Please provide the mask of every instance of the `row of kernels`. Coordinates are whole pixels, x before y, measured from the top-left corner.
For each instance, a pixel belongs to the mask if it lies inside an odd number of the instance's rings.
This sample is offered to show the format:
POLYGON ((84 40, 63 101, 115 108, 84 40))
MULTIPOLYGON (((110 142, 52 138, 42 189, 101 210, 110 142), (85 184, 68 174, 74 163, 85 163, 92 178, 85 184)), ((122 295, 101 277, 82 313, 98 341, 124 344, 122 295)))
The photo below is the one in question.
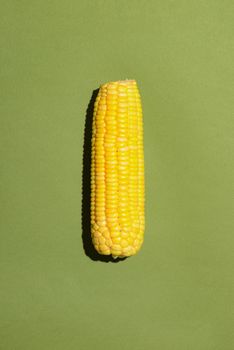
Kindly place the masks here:
MULTIPOLYGON (((137 151, 135 147, 136 143, 135 139, 137 135, 136 118, 135 114, 128 111, 129 123, 129 211, 131 219, 131 222, 135 219, 137 212, 136 208, 138 203, 138 196, 133 194, 135 193, 134 192, 137 187, 138 175, 136 169, 135 164, 137 164, 138 157, 137 151)), ((132 97, 128 96, 128 100, 132 97)))
POLYGON ((92 125, 92 131, 93 129, 91 144, 92 149, 91 156, 91 199, 90 208, 91 214, 90 212, 91 218, 91 224, 92 226, 91 231, 92 236, 95 230, 94 226, 96 220, 95 209, 95 203, 96 195, 95 190, 96 186, 95 181, 95 145, 96 141, 95 137, 96 131, 96 116, 97 108, 100 98, 100 90, 96 99, 94 109, 94 113, 92 125))
POLYGON ((105 223, 106 218, 105 215, 105 157, 104 144, 105 120, 105 115, 106 103, 105 98, 102 93, 99 101, 97 113, 95 117, 95 121, 96 125, 95 132, 95 164, 95 210, 94 210, 96 222, 100 224, 105 223))
MULTIPOLYGON (((108 94, 107 112, 105 121, 106 123, 105 145, 106 159, 105 170, 106 168, 106 215, 108 228, 114 226, 118 221, 118 215, 117 211, 118 205, 118 197, 112 194, 117 193, 118 187, 117 161, 116 149, 115 148, 116 143, 117 127, 116 115, 117 103, 117 95, 113 94, 109 95, 108 94)), ((110 86, 110 90, 114 91, 115 87, 110 86)))

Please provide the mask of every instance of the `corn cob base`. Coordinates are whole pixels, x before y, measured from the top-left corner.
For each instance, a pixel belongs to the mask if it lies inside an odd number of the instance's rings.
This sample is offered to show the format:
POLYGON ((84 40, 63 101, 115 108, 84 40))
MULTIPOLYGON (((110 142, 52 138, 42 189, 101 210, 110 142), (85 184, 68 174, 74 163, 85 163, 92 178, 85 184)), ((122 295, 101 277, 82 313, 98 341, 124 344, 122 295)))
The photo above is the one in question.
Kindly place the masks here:
POLYGON ((139 250, 143 242, 144 228, 144 166, 142 112, 140 96, 135 79, 107 83, 101 86, 94 107, 92 138, 91 192, 91 235, 94 246, 98 253, 115 257, 126 257, 136 254, 139 250))

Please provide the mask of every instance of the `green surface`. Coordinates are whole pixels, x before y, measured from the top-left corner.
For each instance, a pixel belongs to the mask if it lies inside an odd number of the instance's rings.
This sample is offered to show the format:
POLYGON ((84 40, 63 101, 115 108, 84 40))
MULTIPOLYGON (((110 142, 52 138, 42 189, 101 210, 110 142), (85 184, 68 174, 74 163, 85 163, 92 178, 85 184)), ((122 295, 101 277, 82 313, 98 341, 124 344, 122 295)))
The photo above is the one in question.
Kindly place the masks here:
POLYGON ((1 1, 0 68, 1 72, 0 171, 1 196, 0 291, 0 350, 71 350, 75 349, 170 350, 234 350, 233 280, 234 262, 233 148, 234 84, 234 4, 232 0, 196 1, 68 1, 24 1, 1 1), (82 159, 86 110, 93 91, 103 82, 135 77, 142 95, 144 114, 146 175, 146 230, 144 247, 137 256, 118 263, 94 261, 84 253, 82 241, 81 216, 82 186, 82 159))

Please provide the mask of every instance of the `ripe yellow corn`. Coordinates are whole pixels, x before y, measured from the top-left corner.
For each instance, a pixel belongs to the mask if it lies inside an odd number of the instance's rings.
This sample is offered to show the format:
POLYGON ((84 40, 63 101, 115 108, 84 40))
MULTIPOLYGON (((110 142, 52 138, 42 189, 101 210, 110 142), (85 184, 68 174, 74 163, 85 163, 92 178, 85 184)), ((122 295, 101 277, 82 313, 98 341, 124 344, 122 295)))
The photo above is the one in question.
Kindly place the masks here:
POLYGON ((135 80, 126 80, 122 81, 111 82, 101 85, 95 102, 94 109, 92 137, 91 193, 91 233, 94 246, 98 253, 115 257, 124 257, 134 255, 140 248, 143 242, 144 228, 144 169, 143 136, 142 114, 141 101, 137 85, 135 80))

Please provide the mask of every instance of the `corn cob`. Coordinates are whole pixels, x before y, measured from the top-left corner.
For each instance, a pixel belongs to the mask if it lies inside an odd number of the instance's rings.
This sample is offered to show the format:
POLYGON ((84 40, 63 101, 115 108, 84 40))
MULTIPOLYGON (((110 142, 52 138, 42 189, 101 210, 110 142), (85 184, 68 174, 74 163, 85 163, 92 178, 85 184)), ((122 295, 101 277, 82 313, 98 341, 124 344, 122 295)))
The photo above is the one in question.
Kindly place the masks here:
POLYGON ((126 80, 122 81, 111 82, 101 85, 95 102, 94 109, 92 135, 91 189, 91 234, 93 244, 98 253, 106 255, 112 255, 114 258, 134 255, 140 248, 143 242, 144 228, 144 165, 142 111, 140 97, 137 85, 135 80, 126 80))

